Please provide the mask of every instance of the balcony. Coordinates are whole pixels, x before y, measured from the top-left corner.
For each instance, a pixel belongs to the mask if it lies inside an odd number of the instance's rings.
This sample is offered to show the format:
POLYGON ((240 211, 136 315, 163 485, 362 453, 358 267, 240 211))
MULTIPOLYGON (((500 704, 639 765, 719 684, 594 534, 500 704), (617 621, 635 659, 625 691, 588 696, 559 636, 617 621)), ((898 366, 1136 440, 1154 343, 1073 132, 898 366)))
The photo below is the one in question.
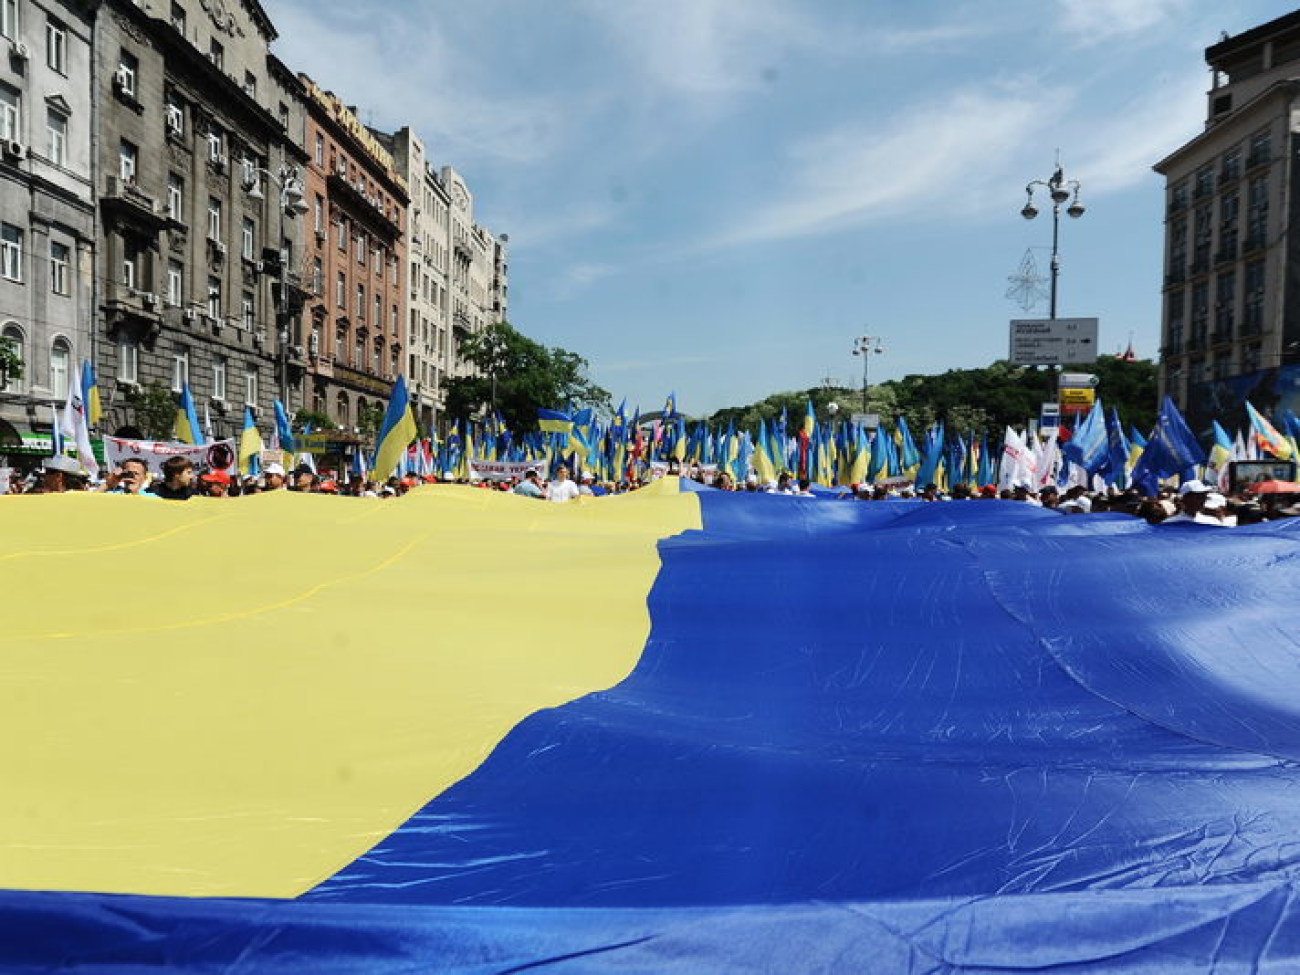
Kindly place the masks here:
POLYGON ((400 224, 387 213, 382 206, 346 178, 345 174, 336 171, 328 173, 327 182, 330 189, 340 201, 346 201, 353 205, 347 209, 348 215, 360 216, 374 221, 389 235, 395 237, 402 233, 400 224))
POLYGON ((134 181, 115 176, 107 176, 106 189, 100 200, 100 205, 106 215, 115 215, 120 219, 146 229, 153 234, 159 233, 170 221, 166 215, 160 214, 155 200, 140 190, 134 181))

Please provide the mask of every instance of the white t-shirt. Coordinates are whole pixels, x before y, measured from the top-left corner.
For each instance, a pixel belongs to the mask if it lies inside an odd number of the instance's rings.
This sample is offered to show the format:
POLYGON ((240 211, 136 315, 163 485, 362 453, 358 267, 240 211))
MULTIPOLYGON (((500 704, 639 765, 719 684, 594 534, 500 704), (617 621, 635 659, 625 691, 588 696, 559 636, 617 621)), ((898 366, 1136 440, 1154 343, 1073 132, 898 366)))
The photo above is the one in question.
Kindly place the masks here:
POLYGON ((580 493, 576 484, 571 480, 565 479, 550 482, 547 495, 549 501, 560 503, 576 499, 580 493))

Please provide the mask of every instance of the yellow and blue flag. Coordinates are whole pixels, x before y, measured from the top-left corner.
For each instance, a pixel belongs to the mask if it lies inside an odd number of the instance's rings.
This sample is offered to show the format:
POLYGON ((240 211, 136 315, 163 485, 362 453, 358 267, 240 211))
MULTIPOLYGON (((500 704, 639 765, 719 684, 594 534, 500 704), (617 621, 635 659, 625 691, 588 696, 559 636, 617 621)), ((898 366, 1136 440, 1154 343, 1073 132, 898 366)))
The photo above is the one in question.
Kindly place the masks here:
POLYGON ((83 362, 81 378, 82 396, 87 425, 92 427, 99 422, 102 417, 102 404, 93 366, 90 360, 86 358, 83 362))
POLYGON ((572 432, 574 425, 574 420, 571 414, 560 411, 537 408, 539 429, 545 433, 560 434, 566 437, 572 432))
POLYGON ((198 418, 194 402, 187 381, 183 385, 175 421, 174 434, 175 440, 192 445, 201 445, 206 442, 198 418))
POLYGON ((408 445, 418 437, 418 430, 411 412, 406 384, 403 376, 399 373, 378 435, 374 468, 377 477, 386 479, 391 476, 404 456, 408 445))
POLYGON ((241 475, 254 475, 260 472, 261 453, 264 445, 250 408, 245 407, 244 424, 239 441, 238 460, 239 471, 241 475))

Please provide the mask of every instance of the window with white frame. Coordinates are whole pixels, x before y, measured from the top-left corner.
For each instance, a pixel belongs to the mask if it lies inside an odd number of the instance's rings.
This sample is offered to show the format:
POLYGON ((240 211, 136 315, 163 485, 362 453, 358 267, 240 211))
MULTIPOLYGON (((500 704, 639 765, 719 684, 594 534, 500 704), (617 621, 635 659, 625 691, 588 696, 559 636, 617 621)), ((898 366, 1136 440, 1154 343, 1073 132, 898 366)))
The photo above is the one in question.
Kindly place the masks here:
POLYGON ((121 278, 122 283, 127 290, 133 292, 137 288, 139 251, 137 246, 131 240, 124 240, 122 249, 121 278))
POLYGON ((373 298, 373 316, 372 321, 377 328, 382 328, 382 323, 383 319, 382 312, 382 300, 381 295, 375 294, 373 298))
POLYGON ((227 360, 225 356, 215 355, 213 361, 213 398, 219 401, 225 401, 227 397, 227 360))
POLYGON ((117 378, 123 383, 136 383, 138 379, 138 357, 139 349, 137 341, 123 333, 119 338, 118 345, 118 361, 117 378))
POLYGON ((50 358, 50 383, 52 396, 56 399, 63 400, 68 396, 71 348, 66 339, 60 337, 55 339, 51 347, 50 358))
POLYGON ((209 58, 213 64, 219 69, 224 69, 224 46, 214 38, 210 40, 209 58))
POLYGON ((20 140, 21 130, 21 97, 18 91, 4 84, 0 84, 0 139, 16 141, 20 140))
POLYGON ((364 267, 366 263, 367 245, 366 238, 364 234, 358 233, 356 240, 356 257, 358 264, 364 267))
POLYGON ((323 198, 320 194, 316 194, 314 200, 314 231, 319 232, 323 229, 324 223, 324 202, 323 198))
POLYGON ((254 326, 255 312, 255 297, 253 293, 249 291, 245 291, 242 295, 241 306, 241 320, 243 327, 247 330, 252 330, 254 326))
POLYGON ((173 0, 171 4, 170 17, 170 21, 174 29, 175 29, 184 36, 186 33, 186 24, 187 18, 185 8, 173 0))
POLYGON ((11 40, 17 39, 19 28, 19 7, 18 0, 0 0, 0 34, 11 40))
POLYGON ((183 286, 184 268, 180 262, 174 259, 169 259, 167 267, 167 283, 166 300, 168 305, 175 307, 181 306, 184 299, 184 290, 183 286))
POLYGON ((225 157, 224 148, 224 136, 220 129, 213 126, 209 128, 207 135, 208 143, 209 159, 214 162, 224 162, 225 157))
POLYGON ((341 215, 336 222, 336 230, 337 244, 339 251, 346 252, 347 240, 346 222, 341 215))
POLYGON ((126 50, 122 50, 120 54, 119 63, 114 79, 114 84, 119 93, 134 98, 136 94, 138 78, 139 62, 137 58, 126 50))
POLYGON ((210 198, 208 209, 208 230, 207 235, 210 240, 217 241, 221 240, 222 206, 221 201, 215 198, 210 198))
POLYGON ((18 227, 7 223, 0 223, 0 272, 6 280, 19 282, 23 281, 23 251, 24 231, 18 227))
POLYGON ((324 166, 324 139, 322 134, 318 133, 315 136, 315 143, 314 147, 315 153, 315 163, 319 166, 324 166))
POLYGON ((53 19, 47 19, 46 30, 46 45, 47 63, 50 68, 61 74, 67 74, 67 31, 64 25, 53 19))
POLYGON ((67 159, 67 147, 69 119, 67 115, 52 107, 47 107, 47 154, 51 163, 60 166, 66 165, 67 159))
POLYGON ((312 292, 318 296, 322 294, 323 282, 323 261, 318 257, 313 260, 312 273, 312 292))
POLYGON ((71 250, 69 246, 55 241, 50 241, 50 268, 51 292, 57 295, 70 295, 70 262, 71 250))
POLYGON ((358 321, 365 321, 366 301, 365 286, 362 284, 357 284, 356 289, 356 306, 355 311, 358 321))
POLYGON ((184 223, 184 179, 177 174, 169 173, 166 194, 167 215, 170 219, 178 223, 184 223))
POLYGON ((344 272, 338 272, 336 282, 336 306, 341 309, 346 309, 346 278, 344 272))
POLYGON ((172 390, 177 393, 182 392, 188 382, 189 374, 189 349, 184 346, 176 346, 173 352, 172 390))
POLYGON ((209 275, 207 289, 207 315, 214 319, 221 319, 221 282, 219 277, 209 275))
POLYGON ((182 105, 172 93, 168 91, 165 108, 165 123, 167 131, 174 136, 180 137, 184 135, 185 129, 185 111, 182 105))
POLYGON ((258 402, 258 374, 255 366, 247 366, 245 373, 244 394, 245 392, 245 404, 251 406, 256 406, 258 402))
POLYGON ((241 232, 241 256, 247 260, 253 260, 254 256, 255 225, 252 219, 246 217, 242 219, 241 232))
POLYGON ((255 75, 249 71, 245 71, 244 77, 243 88, 244 92, 251 98, 256 99, 257 95, 257 80, 255 75))
POLYGON ((128 140, 122 139, 119 145, 119 175, 122 180, 131 184, 135 182, 138 166, 138 147, 128 140))

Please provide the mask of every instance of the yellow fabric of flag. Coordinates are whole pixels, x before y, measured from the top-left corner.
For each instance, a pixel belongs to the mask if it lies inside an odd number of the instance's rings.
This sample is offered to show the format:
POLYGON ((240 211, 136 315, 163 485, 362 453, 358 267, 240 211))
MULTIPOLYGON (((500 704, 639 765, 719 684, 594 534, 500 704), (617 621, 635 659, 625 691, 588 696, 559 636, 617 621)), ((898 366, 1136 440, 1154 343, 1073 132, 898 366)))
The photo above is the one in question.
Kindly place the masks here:
POLYGON ((552 505, 509 494, 453 485, 422 487, 395 501, 279 492, 240 498, 167 502, 101 494, 0 496, 0 591, 5 594, 4 680, 0 682, 0 735, 12 745, 0 754, 0 887, 191 896, 296 897, 374 845, 445 788, 470 773, 521 718, 620 682, 637 663, 650 629, 646 597, 659 569, 658 540, 700 525, 699 501, 671 478, 630 495, 552 505), (51 579, 94 578, 71 597, 50 602, 51 579), (575 616, 560 595, 582 595, 585 611, 575 616), (240 539, 290 557, 266 558, 240 539))

